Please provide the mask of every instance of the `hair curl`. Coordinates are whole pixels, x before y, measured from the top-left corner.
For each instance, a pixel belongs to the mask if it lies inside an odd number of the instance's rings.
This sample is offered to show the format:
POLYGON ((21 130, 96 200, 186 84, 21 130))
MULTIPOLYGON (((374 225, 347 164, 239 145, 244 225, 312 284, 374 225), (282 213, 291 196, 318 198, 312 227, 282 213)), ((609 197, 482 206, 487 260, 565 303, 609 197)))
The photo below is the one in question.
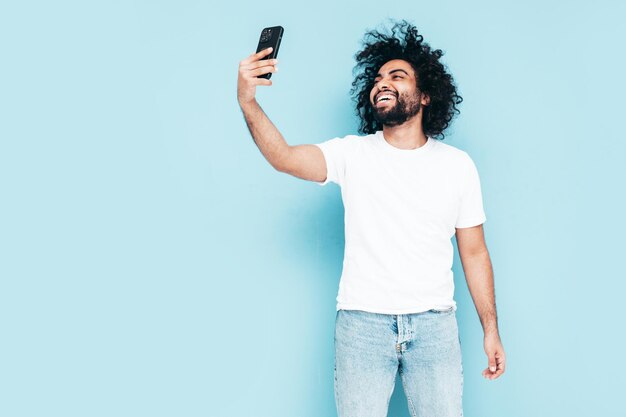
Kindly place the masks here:
POLYGON ((418 34, 418 28, 403 20, 394 24, 389 35, 373 30, 366 33, 363 40, 363 49, 355 54, 356 64, 353 71, 356 75, 350 93, 356 103, 356 112, 361 121, 359 132, 366 134, 371 134, 382 129, 382 124, 374 119, 374 110, 370 102, 370 93, 379 69, 387 62, 394 59, 401 59, 410 63, 417 76, 417 88, 430 97, 430 104, 423 107, 422 129, 425 135, 443 140, 445 136, 443 132, 449 125, 455 113, 460 114, 459 109, 455 106, 462 102, 463 98, 459 95, 452 76, 446 72, 446 67, 438 60, 443 56, 444 52, 438 49, 432 51, 428 43, 423 42, 423 36, 418 34), (403 36, 398 39, 396 32, 403 36))

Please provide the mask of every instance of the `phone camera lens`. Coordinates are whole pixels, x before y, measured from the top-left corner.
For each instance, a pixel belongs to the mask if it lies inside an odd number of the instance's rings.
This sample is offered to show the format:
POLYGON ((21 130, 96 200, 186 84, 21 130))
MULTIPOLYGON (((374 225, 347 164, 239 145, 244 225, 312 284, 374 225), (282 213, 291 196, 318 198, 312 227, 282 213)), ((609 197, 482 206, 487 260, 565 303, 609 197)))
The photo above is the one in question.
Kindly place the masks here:
POLYGON ((261 42, 266 42, 270 40, 272 36, 272 29, 267 28, 263 30, 261 36, 261 42))

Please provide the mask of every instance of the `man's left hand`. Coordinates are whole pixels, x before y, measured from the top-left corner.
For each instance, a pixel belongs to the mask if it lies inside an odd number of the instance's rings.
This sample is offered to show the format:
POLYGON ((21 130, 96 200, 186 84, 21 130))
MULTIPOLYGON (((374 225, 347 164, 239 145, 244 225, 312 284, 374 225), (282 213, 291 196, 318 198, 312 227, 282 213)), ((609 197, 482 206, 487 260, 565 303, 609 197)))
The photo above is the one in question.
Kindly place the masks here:
POLYGON ((505 352, 498 333, 486 333, 484 339, 484 349, 488 359, 488 366, 482 373, 483 377, 492 380, 497 378, 505 372, 505 352))

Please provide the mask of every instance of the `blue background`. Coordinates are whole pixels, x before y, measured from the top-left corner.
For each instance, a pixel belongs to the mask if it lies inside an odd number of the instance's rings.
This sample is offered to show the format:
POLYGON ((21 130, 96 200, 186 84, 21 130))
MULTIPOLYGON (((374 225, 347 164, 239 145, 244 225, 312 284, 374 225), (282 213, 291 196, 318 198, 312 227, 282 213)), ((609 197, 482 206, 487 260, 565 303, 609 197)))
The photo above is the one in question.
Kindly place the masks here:
MULTIPOLYGON (((434 48, 440 49, 465 101, 444 142, 469 152, 480 172, 486 214, 485 233, 494 268, 500 329, 508 360, 507 373, 492 382, 480 376, 487 363, 482 344, 482 330, 456 256, 454 269, 465 377, 464 396, 465 416, 620 416, 626 369, 623 353, 624 235, 626 145, 623 132, 626 61, 623 52, 625 5, 617 1, 529 1, 506 4, 498 1, 383 2, 379 1, 243 2, 5 2, 0 7, 0 415, 5 416, 334 416, 333 377, 333 341, 336 295, 343 256, 343 209, 339 186, 323 187, 274 171, 252 142, 235 97, 238 63, 254 51, 261 28, 279 24, 286 28, 273 87, 258 87, 257 99, 290 144, 317 143, 356 132, 357 123, 349 93, 354 57, 363 34, 392 18, 411 20, 434 48)), ((399 379, 388 415, 409 416, 399 379)))

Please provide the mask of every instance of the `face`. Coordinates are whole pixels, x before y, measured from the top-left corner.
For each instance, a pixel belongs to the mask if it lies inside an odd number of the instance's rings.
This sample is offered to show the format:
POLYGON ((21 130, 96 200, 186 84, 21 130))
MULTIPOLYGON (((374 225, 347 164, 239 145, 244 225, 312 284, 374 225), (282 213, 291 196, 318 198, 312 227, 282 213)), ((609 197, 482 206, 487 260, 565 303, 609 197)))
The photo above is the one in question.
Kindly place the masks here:
POLYGON ((376 120, 386 126, 395 126, 400 125, 419 113, 421 106, 428 104, 428 98, 417 89, 416 75, 412 67, 407 61, 396 59, 387 62, 381 67, 375 80, 375 83, 370 93, 370 102, 373 108, 375 121, 376 120))

